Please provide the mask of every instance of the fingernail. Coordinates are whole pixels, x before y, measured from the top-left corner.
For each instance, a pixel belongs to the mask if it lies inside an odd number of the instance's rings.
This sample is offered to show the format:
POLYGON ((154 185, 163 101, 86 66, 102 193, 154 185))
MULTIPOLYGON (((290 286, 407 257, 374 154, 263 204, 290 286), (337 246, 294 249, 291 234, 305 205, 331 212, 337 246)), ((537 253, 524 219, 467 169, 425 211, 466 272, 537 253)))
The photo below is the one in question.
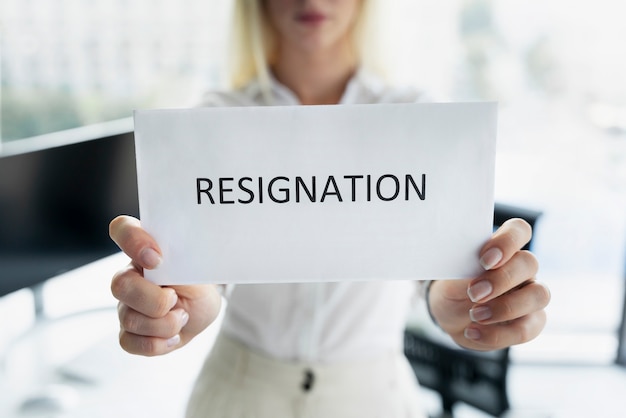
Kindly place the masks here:
POLYGON ((472 302, 476 302, 488 296, 492 293, 493 289, 491 283, 487 280, 482 280, 472 285, 468 288, 467 293, 469 297, 472 302))
POLYGON ((464 331, 464 335, 466 339, 473 340, 479 340, 482 336, 480 331, 478 329, 472 328, 466 328, 464 331))
POLYGON ((491 318, 492 317, 492 313, 491 309, 487 306, 479 306, 469 310, 470 319, 474 322, 477 322, 486 320, 491 318))
POLYGON ((501 250, 497 247, 493 247, 486 251, 480 259, 480 263, 485 270, 489 270, 493 268, 497 264, 502 260, 503 254, 501 250))
POLYGON ((185 311, 184 310, 181 316, 181 328, 185 326, 187 323, 189 319, 189 314, 185 311))
POLYGON ((153 269, 157 267, 161 264, 162 260, 161 256, 154 249, 150 248, 146 248, 140 252, 140 260, 144 268, 153 269))
POLYGON ((176 292, 172 289, 168 289, 168 290, 170 293, 169 300, 170 298, 169 309, 175 308, 174 307, 178 301, 178 296, 176 292))
POLYGON ((172 347, 180 343, 181 340, 180 335, 176 335, 167 340, 167 345, 168 347, 172 347))

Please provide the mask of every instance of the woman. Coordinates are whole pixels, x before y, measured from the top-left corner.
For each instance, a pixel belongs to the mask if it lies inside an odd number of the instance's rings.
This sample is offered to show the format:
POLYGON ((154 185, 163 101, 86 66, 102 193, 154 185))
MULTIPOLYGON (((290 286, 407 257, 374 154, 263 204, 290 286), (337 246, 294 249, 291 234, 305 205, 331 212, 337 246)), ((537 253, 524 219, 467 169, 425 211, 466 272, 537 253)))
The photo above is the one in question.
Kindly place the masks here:
MULTIPOLYGON (((406 280, 334 283, 239 285, 227 290, 228 305, 218 341, 199 376, 188 407, 188 417, 300 417, 424 417, 418 386, 402 351, 402 335, 415 284, 406 280)), ((205 106, 282 105, 393 102, 420 100, 419 93, 388 88, 367 74, 367 58, 358 42, 374 0, 240 0, 236 5, 240 52, 233 92, 208 94, 205 106)), ((492 350, 534 339, 544 326, 549 291, 534 280, 538 265, 533 255, 520 249, 531 237, 530 227, 522 220, 512 220, 504 224, 483 247, 478 257, 486 272, 474 279, 430 282, 427 300, 433 320, 461 346, 478 350, 492 350)), ((219 311, 223 289, 212 285, 159 287, 143 279, 142 270, 157 267, 161 258, 158 245, 141 227, 138 220, 119 216, 110 225, 110 235, 133 260, 130 266, 113 277, 112 292, 119 301, 120 344, 128 352, 145 355, 165 354, 182 346, 212 323, 219 311)))

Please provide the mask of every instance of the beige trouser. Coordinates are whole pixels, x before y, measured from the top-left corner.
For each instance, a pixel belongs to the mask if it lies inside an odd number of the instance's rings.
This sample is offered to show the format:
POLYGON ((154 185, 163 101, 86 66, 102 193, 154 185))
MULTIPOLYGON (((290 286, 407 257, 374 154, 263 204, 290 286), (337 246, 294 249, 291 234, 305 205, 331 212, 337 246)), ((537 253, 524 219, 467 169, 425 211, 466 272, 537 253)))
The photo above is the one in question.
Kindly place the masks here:
POLYGON ((284 362, 256 354, 240 343, 222 334, 218 338, 199 375, 188 405, 186 418, 390 418, 422 418, 426 416, 420 397, 420 389, 410 366, 402 353, 395 353, 376 360, 334 365, 315 365, 284 362))

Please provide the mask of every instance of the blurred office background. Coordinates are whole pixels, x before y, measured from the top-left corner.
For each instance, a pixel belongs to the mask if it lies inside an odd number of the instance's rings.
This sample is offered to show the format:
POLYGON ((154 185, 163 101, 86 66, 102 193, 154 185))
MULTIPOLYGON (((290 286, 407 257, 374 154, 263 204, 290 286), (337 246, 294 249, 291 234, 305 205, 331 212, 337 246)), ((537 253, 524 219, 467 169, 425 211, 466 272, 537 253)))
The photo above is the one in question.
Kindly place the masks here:
MULTIPOLYGON (((474 0, 389 0, 387 37, 393 42, 391 79, 398 83, 412 84, 446 100, 495 100, 500 104, 496 191, 497 201, 543 212, 536 226, 534 249, 541 264, 539 279, 548 283, 553 293, 547 329, 537 340, 512 350, 512 363, 521 370, 548 371, 575 380, 580 366, 596 370, 609 387, 624 389, 626 378, 614 365, 618 350, 618 329, 623 318, 626 251, 626 59, 624 15, 626 7, 618 0, 579 2, 548 0, 542 2, 474 0)), ((193 106, 205 90, 224 87, 224 61, 231 1, 224 0, 3 0, 0 4, 0 146, 26 138, 107 121, 128 118, 136 108, 193 106)), ((71 272, 44 285, 46 319, 88 310, 99 313, 89 320, 102 327, 81 325, 80 337, 69 331, 55 349, 35 351, 47 361, 65 362, 78 355, 106 332, 115 330, 115 303, 107 290, 111 274, 119 264, 103 263, 103 274, 71 272)), ((0 357, 15 356, 25 345, 35 320, 33 296, 26 289, 0 298, 0 357)), ((510 389, 533 395, 534 402, 518 405, 512 392, 513 407, 531 409, 539 416, 557 416, 571 403, 586 417, 581 398, 589 392, 559 395, 538 380, 513 382, 510 389)), ((15 376, 15 366, 0 360, 0 416, 15 407, 13 396, 26 395, 27 389, 16 387, 7 379, 15 376)), ((203 353, 200 344, 189 353, 203 353)), ((183 397, 187 382, 178 390, 183 397)), ((177 360, 194 357, 183 354, 177 360)))

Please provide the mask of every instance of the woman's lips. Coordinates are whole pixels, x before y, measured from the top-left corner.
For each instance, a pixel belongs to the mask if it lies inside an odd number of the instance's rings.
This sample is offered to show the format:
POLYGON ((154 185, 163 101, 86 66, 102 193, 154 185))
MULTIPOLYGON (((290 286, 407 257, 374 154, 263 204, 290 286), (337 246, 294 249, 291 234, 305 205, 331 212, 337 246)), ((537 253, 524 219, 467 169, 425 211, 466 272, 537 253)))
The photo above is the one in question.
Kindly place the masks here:
POLYGON ((326 16, 320 13, 316 12, 305 12, 297 15, 296 18, 297 21, 306 24, 316 24, 320 23, 326 19, 326 16))

